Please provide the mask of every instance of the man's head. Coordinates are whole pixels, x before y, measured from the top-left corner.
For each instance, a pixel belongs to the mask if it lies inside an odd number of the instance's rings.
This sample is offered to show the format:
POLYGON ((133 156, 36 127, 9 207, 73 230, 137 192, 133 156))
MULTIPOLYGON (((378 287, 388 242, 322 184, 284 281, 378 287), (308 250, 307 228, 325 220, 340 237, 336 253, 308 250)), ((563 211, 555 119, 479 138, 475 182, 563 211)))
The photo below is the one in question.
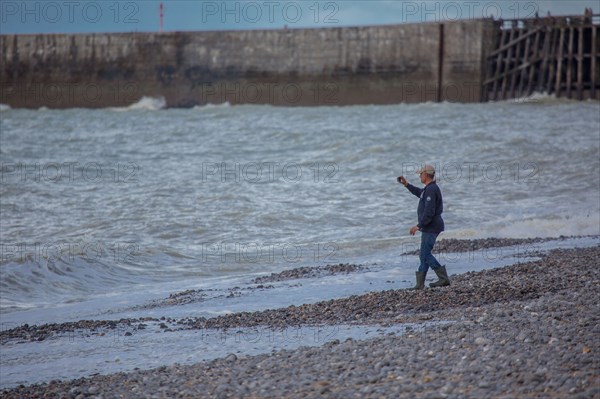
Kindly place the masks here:
POLYGON ((418 173, 422 184, 427 184, 434 180, 435 180, 435 169, 432 165, 426 164, 416 172, 418 173))

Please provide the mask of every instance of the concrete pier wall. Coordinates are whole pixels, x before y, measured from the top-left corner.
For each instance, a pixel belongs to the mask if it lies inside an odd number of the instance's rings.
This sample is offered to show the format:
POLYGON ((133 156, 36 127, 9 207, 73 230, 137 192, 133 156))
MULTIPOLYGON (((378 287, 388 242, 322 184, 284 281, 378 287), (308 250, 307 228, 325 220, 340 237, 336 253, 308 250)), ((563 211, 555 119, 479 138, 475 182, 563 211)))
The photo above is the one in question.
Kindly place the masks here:
POLYGON ((481 102, 484 61, 495 44, 496 28, 492 20, 471 20, 446 23, 429 23, 370 27, 210 32, 135 33, 59 35, 0 35, 0 102, 15 107, 48 107, 53 108, 127 106, 145 97, 165 97, 168 107, 186 107, 211 103, 246 103, 288 105, 338 105, 438 101, 481 102))

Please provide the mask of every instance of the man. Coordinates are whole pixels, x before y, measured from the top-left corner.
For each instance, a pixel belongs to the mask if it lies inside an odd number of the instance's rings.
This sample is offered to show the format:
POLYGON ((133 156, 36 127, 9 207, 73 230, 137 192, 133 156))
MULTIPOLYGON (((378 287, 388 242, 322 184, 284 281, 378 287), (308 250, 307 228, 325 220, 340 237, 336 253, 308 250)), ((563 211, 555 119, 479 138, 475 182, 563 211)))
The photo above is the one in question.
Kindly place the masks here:
POLYGON ((411 193, 420 198, 417 211, 418 217, 418 223, 410 229, 410 234, 415 235, 417 231, 421 231, 420 261, 420 265, 416 275, 416 286, 412 289, 419 290, 424 289, 426 273, 430 266, 438 277, 438 281, 430 284, 430 287, 441 287, 450 285, 450 281, 447 274, 445 266, 442 266, 432 254, 432 250, 436 241, 437 237, 444 229, 444 222, 441 216, 443 209, 443 202, 441 192, 435 181, 435 168, 431 165, 425 165, 418 172, 421 182, 426 186, 422 189, 409 184, 407 180, 402 176, 398 177, 397 181, 405 186, 411 193))

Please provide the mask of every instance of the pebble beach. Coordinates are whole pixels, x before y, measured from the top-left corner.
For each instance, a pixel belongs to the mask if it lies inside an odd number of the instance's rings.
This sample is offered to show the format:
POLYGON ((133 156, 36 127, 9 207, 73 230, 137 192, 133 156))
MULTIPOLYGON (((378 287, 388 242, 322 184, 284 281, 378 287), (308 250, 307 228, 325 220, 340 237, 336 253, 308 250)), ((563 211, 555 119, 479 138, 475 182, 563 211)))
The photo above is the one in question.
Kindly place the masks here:
MULTIPOLYGON (((309 397, 360 398, 600 398, 600 312, 598 299, 600 284, 600 245, 590 248, 556 249, 542 255, 539 260, 495 269, 451 275, 452 286, 421 291, 393 290, 375 292, 339 299, 278 309, 230 314, 213 318, 164 319, 169 330, 213 328, 226 329, 253 326, 280 328, 294 326, 350 324, 383 326, 404 323, 429 323, 426 328, 364 340, 332 340, 321 346, 278 351, 254 356, 238 356, 233 353, 222 358, 190 365, 170 364, 151 370, 141 370, 12 388, 2 391, 2 398, 301 398, 309 397)), ((73 326, 57 325, 25 326, 2 332, 2 342, 21 340, 39 340, 73 326)), ((324 272, 354 272, 363 266, 340 265, 337 269, 329 266, 324 272)), ((143 320, 80 321, 84 323, 143 324, 143 320)))

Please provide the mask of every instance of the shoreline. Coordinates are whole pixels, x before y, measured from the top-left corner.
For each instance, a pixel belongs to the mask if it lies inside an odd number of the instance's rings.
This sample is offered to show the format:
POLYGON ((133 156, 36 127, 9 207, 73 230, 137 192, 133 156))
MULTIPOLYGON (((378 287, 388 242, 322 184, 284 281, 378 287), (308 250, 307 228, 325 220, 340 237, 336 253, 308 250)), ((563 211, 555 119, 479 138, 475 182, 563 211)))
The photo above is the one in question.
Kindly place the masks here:
MULTIPOLYGON (((593 397, 600 394, 600 366, 598 361, 600 317, 597 296, 600 280, 599 272, 600 246, 590 248, 556 249, 542 256, 541 260, 493 269, 451 276, 453 286, 422 291, 388 290, 316 303, 255 312, 243 312, 209 319, 195 318, 163 320, 175 329, 230 328, 260 326, 276 327, 347 324, 376 325, 449 320, 454 322, 418 333, 357 341, 333 342, 317 347, 296 349, 239 358, 235 355, 187 366, 167 365, 157 368, 7 389, 1 392, 5 398, 30 397, 111 397, 121 395, 128 397, 297 397, 325 395, 331 397, 427 397, 433 395, 444 397, 523 397, 593 397)), ((16 333, 17 329, 3 332, 3 340, 9 332, 16 333)))
MULTIPOLYGON (((563 240, 579 238, 596 238, 599 236, 562 236, 556 237, 515 238, 499 238, 493 237, 487 238, 471 239, 442 238, 436 242, 432 254, 447 253, 459 253, 479 250, 513 246, 518 245, 528 245, 557 240, 563 240)), ((419 255, 419 250, 405 252, 403 255, 419 255)))
MULTIPOLYGON (((133 332, 146 329, 150 325, 160 326, 163 332, 170 332, 185 329, 213 328, 220 329, 265 325, 271 328, 286 328, 291 322, 295 326, 309 322, 329 324, 351 322, 355 323, 368 322, 360 313, 356 315, 348 314, 348 309, 354 309, 360 306, 351 301, 360 301, 363 297, 373 301, 388 291, 398 291, 397 301, 412 304, 413 299, 405 297, 403 288, 391 288, 391 290, 373 291, 362 295, 328 300, 312 304, 292 305, 286 308, 278 308, 249 312, 237 312, 232 315, 209 317, 188 317, 178 318, 166 316, 158 317, 129 317, 118 319, 84 319, 54 323, 45 323, 38 325, 23 324, 18 327, 0 330, 0 346, 10 341, 25 342, 43 341, 73 333, 80 330, 92 335, 103 335, 111 331, 120 330, 133 332), (326 317, 336 313, 337 318, 326 317)), ((368 272, 378 264, 360 264, 340 263, 321 266, 301 267, 284 270, 280 272, 257 277, 249 282, 255 286, 229 288, 222 296, 233 297, 242 291, 259 291, 267 293, 274 287, 271 283, 283 282, 306 278, 319 278, 329 276, 368 272)), ((534 244, 557 240, 562 241, 575 238, 596 238, 600 240, 600 236, 561 236, 553 238, 535 238, 517 239, 507 238, 465 239, 443 239, 436 243, 435 254, 452 252, 459 253, 519 245, 527 246, 523 253, 538 253, 534 244)), ((190 289, 172 293, 167 297, 131 307, 131 309, 143 311, 158 308, 184 305, 203 302, 212 289, 190 289)), ((405 253, 399 256, 419 254, 417 251, 405 253)), ((436 277, 431 270, 428 277, 436 277)), ((379 314, 379 310, 371 309, 375 314, 379 314)), ((386 315, 381 320, 377 319, 376 323, 382 322, 386 315)), ((393 309, 406 311, 411 309, 393 309)), ((449 272, 452 277, 451 268, 449 272)))

